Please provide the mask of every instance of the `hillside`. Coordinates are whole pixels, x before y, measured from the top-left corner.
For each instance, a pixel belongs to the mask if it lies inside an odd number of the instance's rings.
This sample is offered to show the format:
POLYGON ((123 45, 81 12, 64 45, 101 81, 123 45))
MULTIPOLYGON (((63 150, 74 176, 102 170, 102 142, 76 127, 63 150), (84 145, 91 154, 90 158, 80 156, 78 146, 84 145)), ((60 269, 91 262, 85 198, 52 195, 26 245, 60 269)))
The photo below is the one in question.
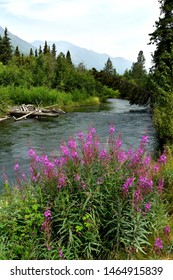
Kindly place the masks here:
MULTIPOLYGON (((17 45, 21 53, 25 54, 29 54, 31 47, 34 51, 36 49, 33 45, 27 42, 15 35, 8 31, 8 34, 11 40, 11 43, 14 49, 15 49, 17 45)), ((0 34, 3 38, 4 34, 4 30, 0 25, 0 34)))
MULTIPOLYGON (((68 50, 69 50, 71 55, 72 60, 75 65, 77 65, 82 62, 85 66, 88 69, 95 68, 98 70, 104 69, 103 68, 108 58, 110 58, 114 66, 119 74, 123 74, 126 69, 130 69, 132 64, 132 62, 122 57, 111 57, 110 55, 106 54, 101 54, 94 51, 83 48, 80 47, 71 43, 63 41, 47 41, 48 45, 52 46, 53 43, 55 43, 57 52, 58 55, 62 51, 65 55, 68 50)), ((15 35, 8 31, 9 36, 11 40, 11 44, 13 45, 14 49, 18 46, 21 53, 25 54, 29 54, 31 47, 34 50, 39 48, 40 44, 43 48, 45 41, 41 41, 37 40, 30 43, 27 42, 15 35)), ((0 25, 0 35, 3 36, 4 34, 4 30, 0 25)))

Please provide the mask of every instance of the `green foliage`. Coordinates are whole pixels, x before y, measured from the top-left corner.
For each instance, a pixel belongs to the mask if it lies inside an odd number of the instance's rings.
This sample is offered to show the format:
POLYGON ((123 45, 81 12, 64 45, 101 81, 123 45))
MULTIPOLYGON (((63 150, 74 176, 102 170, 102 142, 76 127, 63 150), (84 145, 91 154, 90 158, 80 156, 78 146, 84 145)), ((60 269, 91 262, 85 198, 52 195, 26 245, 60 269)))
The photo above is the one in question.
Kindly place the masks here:
POLYGON ((5 65, 9 63, 7 62, 11 59, 12 55, 12 46, 10 42, 10 38, 9 38, 7 29, 6 27, 4 31, 4 35, 2 38, 0 35, 0 62, 1 62, 5 65))
POLYGON ((159 101, 160 104, 155 106, 154 108, 153 117, 153 121, 157 131, 158 131, 159 135, 160 138, 165 141, 171 141, 173 138, 173 93, 165 94, 165 92, 163 92, 162 95, 160 93, 160 99, 159 97, 160 103, 159 101))
POLYGON ((173 88, 173 45, 172 41, 173 33, 173 2, 169 0, 163 1, 164 0, 159 0, 160 6, 160 11, 161 17, 159 17, 159 20, 155 22, 155 26, 156 28, 154 32, 150 34, 150 44, 154 44, 156 45, 156 49, 153 55, 153 65, 152 70, 154 82, 155 80, 157 84, 156 92, 160 88, 165 91, 168 92, 172 92, 173 88))

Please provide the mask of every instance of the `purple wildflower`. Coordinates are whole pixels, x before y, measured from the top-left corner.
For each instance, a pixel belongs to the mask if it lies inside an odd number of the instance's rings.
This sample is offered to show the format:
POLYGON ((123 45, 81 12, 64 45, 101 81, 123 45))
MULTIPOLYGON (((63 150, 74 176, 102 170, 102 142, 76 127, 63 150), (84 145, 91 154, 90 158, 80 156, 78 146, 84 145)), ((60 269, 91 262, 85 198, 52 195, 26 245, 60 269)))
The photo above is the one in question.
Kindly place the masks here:
POLYGON ((146 135, 144 135, 144 137, 143 135, 140 143, 143 144, 147 144, 148 142, 149 137, 146 135))
POLYGON ((5 184, 8 184, 8 177, 6 173, 5 172, 4 170, 2 176, 2 177, 4 181, 5 184))
POLYGON ((165 234, 169 234, 170 232, 170 227, 169 226, 165 226, 163 229, 163 230, 165 234))
POLYGON ((141 188, 142 186, 142 190, 144 191, 151 190, 153 185, 153 181, 151 179, 144 176, 140 176, 139 178, 139 182, 138 183, 141 188))
POLYGON ((78 133, 78 138, 81 139, 82 139, 84 135, 83 134, 80 130, 78 133))
POLYGON ((118 148, 120 148, 122 145, 122 141, 120 137, 116 139, 115 138, 114 144, 115 142, 115 147, 118 148))
POLYGON ((158 162, 161 163, 165 164, 166 162, 167 157, 166 156, 165 154, 162 154, 159 159, 158 162))
POLYGON ((145 212, 149 212, 151 207, 151 203, 147 203, 145 206, 145 212))
POLYGON ((141 202, 143 198, 142 199, 142 195, 140 189, 137 189, 134 193, 133 195, 134 199, 134 201, 135 205, 141 202))
POLYGON ((72 151, 71 153, 71 157, 77 159, 78 159, 78 153, 76 151, 72 151))
POLYGON ((80 176, 77 174, 74 175, 74 179, 76 182, 80 181, 80 176))
POLYGON ((52 218, 52 214, 50 209, 46 210, 44 213, 44 217, 48 219, 49 220, 53 219, 52 218))
POLYGON ((121 163, 122 163, 127 160, 128 157, 125 151, 120 151, 118 154, 118 162, 121 163))
POLYGON ((61 188, 66 186, 66 179, 67 179, 64 173, 61 173, 59 178, 58 179, 58 188, 61 189, 61 188))
POLYGON ((94 127, 90 129, 91 134, 94 135, 96 134, 96 129, 94 127))
POLYGON ((82 183, 82 189, 85 190, 86 190, 87 186, 87 185, 83 180, 82 183))
POLYGON ((77 147, 76 141, 74 139, 70 139, 68 142, 68 147, 71 149, 76 149, 77 147))
POLYGON ((106 151, 107 150, 101 150, 99 156, 101 159, 105 159, 107 154, 106 151))
POLYGON ((70 154, 68 147, 64 144, 60 146, 60 148, 61 150, 64 155, 65 156, 69 156, 70 154))
POLYGON ((112 125, 110 125, 109 128, 109 134, 113 134, 115 131, 115 127, 112 125))
POLYGON ((161 194, 162 193, 164 185, 164 178, 161 178, 158 183, 158 190, 161 194))
POLYGON ((154 170, 157 174, 159 170, 159 168, 158 164, 155 164, 154 166, 154 170))
POLYGON ((87 133, 86 138, 87 142, 91 142, 92 144, 92 135, 89 131, 89 133, 87 133))
POLYGON ((150 156, 146 156, 143 160, 143 164, 145 165, 149 165, 151 161, 151 157, 150 156))
POLYGON ((163 248, 163 242, 161 238, 159 237, 157 238, 156 239, 154 246, 154 252, 156 253, 160 253, 163 248))
POLYGON ((62 249, 60 249, 59 252, 59 257, 62 259, 64 259, 64 255, 62 249))
POLYGON ((133 184, 134 178, 129 178, 131 177, 127 178, 125 183, 123 184, 122 188, 123 194, 127 194, 129 190, 129 186, 132 186, 133 184))
POLYGON ((19 164, 17 162, 14 166, 14 170, 16 171, 19 170, 19 164))
POLYGON ((27 177, 24 171, 22 173, 22 179, 25 181, 27 177))
POLYGON ((36 153, 35 153, 34 149, 30 148, 28 152, 29 157, 35 157, 36 153))

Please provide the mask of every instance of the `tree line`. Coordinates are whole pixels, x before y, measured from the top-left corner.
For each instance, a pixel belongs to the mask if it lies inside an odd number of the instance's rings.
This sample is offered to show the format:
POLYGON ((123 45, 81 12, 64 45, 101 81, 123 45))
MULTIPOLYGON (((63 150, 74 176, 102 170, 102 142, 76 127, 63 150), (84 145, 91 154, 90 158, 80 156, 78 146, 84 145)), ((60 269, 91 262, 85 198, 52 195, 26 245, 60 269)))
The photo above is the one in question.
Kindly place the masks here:
POLYGON ((82 62, 76 66, 72 63, 71 55, 69 51, 65 54, 61 53, 57 54, 55 43, 50 47, 45 40, 44 49, 40 48, 34 52, 30 48, 30 53, 26 55, 21 54, 18 46, 14 51, 6 27, 2 38, 0 35, 0 87, 12 85, 16 87, 23 87, 27 88, 43 86, 50 89, 55 89, 66 94, 76 92, 79 97, 82 93, 86 96, 97 96, 104 100, 108 97, 116 96, 116 93, 119 92, 119 96, 129 100, 131 104, 135 104, 147 106, 149 105, 152 110, 154 123, 159 134, 162 139, 173 139, 173 0, 158 0, 160 7, 160 17, 155 23, 155 29, 150 35, 149 44, 155 44, 155 50, 152 56, 152 66, 148 74, 145 68, 145 57, 142 50, 140 50, 137 57, 137 61, 133 63, 131 69, 125 71, 123 75, 119 75, 109 57, 102 70, 98 71, 95 68, 88 70, 82 62))

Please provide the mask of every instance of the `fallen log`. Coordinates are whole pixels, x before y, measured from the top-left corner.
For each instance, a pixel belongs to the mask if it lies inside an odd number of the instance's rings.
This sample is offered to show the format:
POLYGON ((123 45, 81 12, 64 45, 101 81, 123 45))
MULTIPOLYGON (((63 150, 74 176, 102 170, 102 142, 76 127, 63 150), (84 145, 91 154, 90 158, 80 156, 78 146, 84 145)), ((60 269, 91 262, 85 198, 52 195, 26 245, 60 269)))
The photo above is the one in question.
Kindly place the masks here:
POLYGON ((33 112, 30 112, 18 118, 17 119, 14 115, 13 118, 16 120, 14 121, 18 121, 24 119, 25 119, 30 115, 35 113, 35 111, 31 111, 33 112))

